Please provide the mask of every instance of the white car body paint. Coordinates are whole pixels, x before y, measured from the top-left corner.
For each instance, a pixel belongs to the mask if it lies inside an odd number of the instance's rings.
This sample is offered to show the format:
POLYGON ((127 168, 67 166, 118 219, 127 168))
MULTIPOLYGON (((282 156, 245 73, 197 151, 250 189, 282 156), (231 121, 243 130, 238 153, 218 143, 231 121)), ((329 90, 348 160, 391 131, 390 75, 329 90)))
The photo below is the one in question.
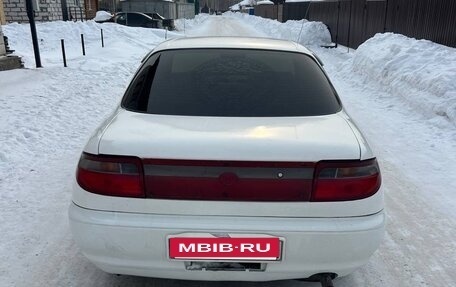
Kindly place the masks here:
MULTIPOLYGON (((101 269, 111 273, 191 280, 260 281, 303 278, 319 273, 330 272, 342 276, 347 275, 366 263, 379 246, 383 236, 385 220, 382 188, 370 197, 361 200, 332 202, 241 202, 123 198, 99 195, 86 191, 74 182, 72 203, 69 210, 70 224, 76 242, 86 257, 101 269), (169 259, 167 253, 167 237, 185 233, 206 234, 245 234, 262 236, 269 235, 284 238, 283 257, 281 261, 267 263, 266 269, 261 272, 229 271, 186 271, 184 262, 169 259)), ((120 107, 96 130, 83 151, 94 154, 137 156, 141 158, 168 159, 265 161, 316 162, 323 160, 361 160, 373 158, 372 152, 362 134, 344 111, 331 115, 311 117, 243 118, 173 116, 144 114, 127 111, 120 107)), ((309 50, 294 43, 276 40, 237 38, 199 38, 167 41, 155 48, 154 52, 170 49, 195 48, 218 48, 266 49, 302 53, 312 56, 309 50)))

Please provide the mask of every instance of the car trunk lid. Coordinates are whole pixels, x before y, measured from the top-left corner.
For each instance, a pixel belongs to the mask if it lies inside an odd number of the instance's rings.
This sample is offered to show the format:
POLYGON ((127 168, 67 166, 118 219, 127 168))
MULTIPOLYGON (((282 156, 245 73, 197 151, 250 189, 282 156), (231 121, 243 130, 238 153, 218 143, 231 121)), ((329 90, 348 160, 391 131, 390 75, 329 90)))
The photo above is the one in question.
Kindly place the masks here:
POLYGON ((289 162, 317 162, 323 160, 337 160, 360 159, 360 148, 356 137, 344 118, 339 113, 330 115, 307 117, 288 117, 260 118, 172 116, 137 113, 121 109, 106 129, 99 142, 99 153, 104 154, 136 156, 143 159, 159 159, 224 161, 289 162))

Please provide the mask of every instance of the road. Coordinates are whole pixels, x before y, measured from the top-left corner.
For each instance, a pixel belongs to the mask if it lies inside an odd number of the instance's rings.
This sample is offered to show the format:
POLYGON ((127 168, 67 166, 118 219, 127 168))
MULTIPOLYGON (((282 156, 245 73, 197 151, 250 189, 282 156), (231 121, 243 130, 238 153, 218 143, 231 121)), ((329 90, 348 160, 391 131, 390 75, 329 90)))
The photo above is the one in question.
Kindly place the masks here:
POLYGON ((191 37, 204 36, 233 36, 256 37, 266 37, 267 35, 249 26, 244 24, 240 21, 236 19, 227 17, 217 16, 219 17, 212 17, 202 25, 194 27, 191 29, 186 31, 186 35, 191 37))
MULTIPOLYGON (((0 114, 2 146, 0 153, 0 172, 0 216, 2 235, 0 247, 0 286, 158 286, 202 286, 206 287, 229 286, 243 287, 252 286, 320 286, 316 284, 296 281, 286 281, 263 283, 191 282, 111 275, 99 270, 84 258, 72 240, 67 221, 67 208, 70 201, 70 179, 73 175, 76 161, 88 134, 115 105, 122 91, 129 77, 136 68, 122 66, 133 61, 130 57, 121 58, 118 63, 100 60, 88 70, 85 65, 90 58, 78 61, 73 70, 53 69, 13 71, 1 74, 0 86, 6 87, 0 98, 0 114), (22 94, 40 101, 21 100, 22 94), (96 64, 104 69, 95 70, 96 64)), ((336 286, 389 286, 456 286, 456 221, 454 213, 448 212, 444 200, 432 200, 434 193, 437 197, 442 190, 436 190, 409 175, 415 165, 435 167, 430 157, 414 157, 412 153, 404 153, 408 161, 399 160, 404 146, 409 146, 412 152, 429 149, 416 139, 420 137, 432 139, 445 130, 424 122, 419 130, 403 133, 409 123, 422 120, 419 115, 404 113, 397 102, 373 82, 340 74, 339 65, 347 56, 343 52, 316 49, 348 110, 365 132, 379 157, 383 175, 388 217, 387 231, 384 242, 367 265, 349 276, 335 280, 336 286), (394 107, 385 108, 386 103, 394 107), (390 119, 402 119, 395 122, 390 119)), ((238 20, 225 17, 212 17, 197 29, 187 29, 188 36, 222 35, 266 36, 238 20)), ((432 154, 435 161, 453 160, 456 148, 453 142, 434 142, 432 154)), ((448 191, 456 191, 454 183, 440 187, 448 191)), ((428 172, 438 172, 433 167, 428 172)))

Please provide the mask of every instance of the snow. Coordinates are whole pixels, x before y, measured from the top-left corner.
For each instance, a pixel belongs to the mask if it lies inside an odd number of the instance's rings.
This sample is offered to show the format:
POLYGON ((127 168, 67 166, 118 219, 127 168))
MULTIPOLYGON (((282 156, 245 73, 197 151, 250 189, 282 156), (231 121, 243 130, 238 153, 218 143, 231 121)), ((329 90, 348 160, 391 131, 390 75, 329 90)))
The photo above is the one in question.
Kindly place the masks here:
MULTIPOLYGON (((87 56, 98 56, 103 50, 101 47, 101 28, 103 31, 106 46, 110 49, 117 49, 116 57, 130 56, 130 52, 134 54, 139 51, 145 53, 159 43, 165 40, 165 36, 169 38, 179 36, 175 33, 161 29, 137 28, 124 26, 113 23, 97 23, 93 21, 77 22, 70 22, 56 21, 54 22, 45 22, 37 24, 37 32, 43 66, 46 67, 62 66, 62 57, 61 52, 60 39, 64 39, 68 63, 71 67, 71 62, 75 59, 82 59, 81 34, 84 34, 84 38, 87 56)), ((30 26, 23 24, 14 23, 2 26, 5 35, 15 35, 9 38, 9 43, 25 61, 25 66, 28 68, 34 67, 34 57, 30 32, 30 26)))
POLYGON ((189 19, 183 18, 175 20, 175 26, 177 30, 182 32, 185 34, 187 30, 191 31, 197 29, 201 27, 205 28, 208 25, 204 25, 202 24, 212 17, 208 14, 206 14, 200 13, 202 14, 197 14, 193 19, 189 19))
POLYGON ((307 46, 322 45, 329 45, 331 42, 331 36, 325 24, 321 22, 310 22, 306 20, 289 20, 284 23, 278 22, 278 21, 250 15, 243 13, 225 12, 225 17, 235 18, 235 19, 240 20, 261 33, 270 37, 294 41, 300 43, 307 46))
POLYGON ((238 5, 243 6, 252 6, 254 5, 254 1, 252 0, 242 0, 241 2, 237 3, 238 5))
POLYGON ((105 21, 111 19, 113 15, 105 11, 97 11, 96 14, 95 18, 92 20, 97 21, 105 21))
POLYGON ((257 0, 256 5, 273 5, 275 4, 271 1, 267 0, 262 0, 264 1, 258 1, 257 0))
MULTIPOLYGON (((166 33, 162 30, 124 27, 113 23, 98 24, 92 21, 38 23, 37 27, 44 69, 35 69, 29 29, 27 24, 12 24, 1 26, 17 54, 23 56, 27 69, 0 72, 0 226, 2 233, 0 248, 0 286, 248 286, 252 283, 232 283, 188 282, 109 275, 97 269, 82 256, 72 241, 67 222, 67 209, 71 196, 71 181, 82 147, 92 131, 114 108, 143 56, 166 37, 213 35, 236 35, 268 37, 296 40, 302 27, 301 40, 321 58, 346 108, 366 135, 380 161, 388 218, 387 232, 384 243, 367 265, 349 276, 335 280, 336 286, 455 286, 456 229, 456 134, 454 113, 455 85, 455 50, 426 41, 420 41, 393 34, 379 34, 348 54, 346 48, 330 49, 320 48, 331 39, 321 23, 296 21, 284 23, 241 14, 227 13, 223 16, 198 16, 193 20, 176 20, 179 31, 166 33), (60 50, 60 38, 65 38, 69 68, 63 68, 60 50), (87 56, 81 54, 80 33, 85 35, 87 56), (100 48, 100 28, 104 31, 106 48, 100 48)), ((253 284, 257 286, 320 286, 316 284, 290 281, 253 284)))
POLYGON ((334 2, 334 0, 285 0, 286 3, 291 3, 306 2, 323 2, 327 1, 328 2, 332 2, 330 1, 334 2))
POLYGON ((227 15, 236 14, 238 13, 226 12, 223 17, 217 16, 210 16, 206 14, 200 14, 195 17, 194 21, 181 19, 177 20, 175 24, 179 31, 183 31, 186 36, 236 36, 259 37, 267 37, 267 35, 260 32, 251 25, 243 25, 236 19, 226 16, 227 15))
POLYGON ((347 66, 354 72, 365 75, 367 80, 376 81, 387 88, 389 93, 398 95, 404 98, 408 105, 420 109, 426 117, 439 121, 441 116, 456 124, 456 49, 441 45, 425 40, 418 41, 401 35, 387 33, 385 34, 378 34, 361 45, 356 51, 352 64, 347 66))
POLYGON ((238 11, 242 9, 247 9, 251 7, 245 7, 247 6, 252 6, 256 3, 255 2, 254 0, 244 0, 240 2, 229 7, 231 11, 238 11))

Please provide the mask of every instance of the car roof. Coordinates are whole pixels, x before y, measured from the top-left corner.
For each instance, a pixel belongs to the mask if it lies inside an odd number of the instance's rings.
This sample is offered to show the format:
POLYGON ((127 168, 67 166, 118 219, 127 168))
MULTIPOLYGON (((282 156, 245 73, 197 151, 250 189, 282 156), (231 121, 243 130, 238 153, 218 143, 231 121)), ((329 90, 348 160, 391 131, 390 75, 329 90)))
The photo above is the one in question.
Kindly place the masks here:
POLYGON ((303 46, 295 42, 284 40, 265 38, 244 37, 219 36, 215 37, 195 37, 177 38, 166 41, 158 45, 154 50, 154 52, 166 50, 181 49, 204 48, 220 48, 243 49, 274 50, 278 51, 299 52, 313 56, 312 52, 303 46))

